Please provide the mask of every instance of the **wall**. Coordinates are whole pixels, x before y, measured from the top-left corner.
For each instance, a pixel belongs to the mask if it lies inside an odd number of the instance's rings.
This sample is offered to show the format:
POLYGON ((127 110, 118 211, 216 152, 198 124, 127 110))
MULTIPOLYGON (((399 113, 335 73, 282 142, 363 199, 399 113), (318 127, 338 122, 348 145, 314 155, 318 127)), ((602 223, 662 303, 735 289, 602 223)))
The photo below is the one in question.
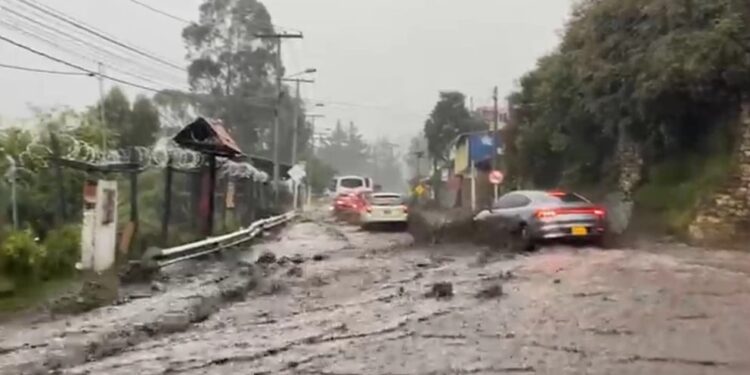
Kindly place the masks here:
MULTIPOLYGON (((699 244, 712 245, 734 244, 750 239, 750 186, 750 101, 744 104, 737 131, 739 141, 733 159, 736 164, 728 180, 724 186, 700 205, 695 219, 689 227, 689 236, 691 240, 699 244)), ((750 250, 750 244, 745 243, 744 248, 750 250)))

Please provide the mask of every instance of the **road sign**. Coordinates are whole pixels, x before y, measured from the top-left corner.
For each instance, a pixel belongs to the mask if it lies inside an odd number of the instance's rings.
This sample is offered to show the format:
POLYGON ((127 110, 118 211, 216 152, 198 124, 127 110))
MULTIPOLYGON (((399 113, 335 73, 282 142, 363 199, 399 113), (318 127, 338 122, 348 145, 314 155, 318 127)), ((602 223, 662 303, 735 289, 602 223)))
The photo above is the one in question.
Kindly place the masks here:
POLYGON ((498 185, 502 183, 504 178, 504 174, 500 171, 494 170, 496 171, 492 171, 489 175, 489 179, 490 183, 494 185, 498 185))
POLYGON ((298 183, 305 177, 306 177, 305 167, 299 164, 292 167, 288 173, 288 174, 291 178, 294 181, 298 183))
POLYGON ((421 184, 417 186, 416 186, 414 190, 415 194, 416 193, 418 197, 419 196, 423 195, 425 191, 425 189, 421 184))

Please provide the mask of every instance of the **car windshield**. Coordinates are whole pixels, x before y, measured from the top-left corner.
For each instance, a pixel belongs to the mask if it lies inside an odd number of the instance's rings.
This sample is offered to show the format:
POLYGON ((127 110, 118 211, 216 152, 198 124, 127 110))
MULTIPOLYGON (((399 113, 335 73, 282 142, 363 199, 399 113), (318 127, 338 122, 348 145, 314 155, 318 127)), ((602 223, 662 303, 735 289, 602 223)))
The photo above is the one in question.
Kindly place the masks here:
POLYGON ((359 188, 364 186, 364 182, 362 179, 356 178, 348 178, 344 179, 341 179, 340 184, 341 187, 350 189, 359 188))

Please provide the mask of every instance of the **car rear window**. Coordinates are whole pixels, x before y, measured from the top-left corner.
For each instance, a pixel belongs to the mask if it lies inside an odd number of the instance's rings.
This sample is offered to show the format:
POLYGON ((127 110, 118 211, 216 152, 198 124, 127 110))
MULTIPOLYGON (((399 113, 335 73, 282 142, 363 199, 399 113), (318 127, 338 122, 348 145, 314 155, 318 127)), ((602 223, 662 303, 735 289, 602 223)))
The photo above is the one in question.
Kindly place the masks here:
POLYGON ((370 198, 372 204, 378 206, 397 206, 403 204, 403 198, 399 195, 375 195, 370 198))
POLYGON ((561 193, 553 192, 548 194, 548 198, 552 201, 566 203, 590 203, 586 199, 576 194, 572 193, 561 193))
POLYGON ((361 179, 355 178, 346 178, 348 179, 343 179, 339 182, 341 187, 350 189, 363 187, 365 182, 361 179))

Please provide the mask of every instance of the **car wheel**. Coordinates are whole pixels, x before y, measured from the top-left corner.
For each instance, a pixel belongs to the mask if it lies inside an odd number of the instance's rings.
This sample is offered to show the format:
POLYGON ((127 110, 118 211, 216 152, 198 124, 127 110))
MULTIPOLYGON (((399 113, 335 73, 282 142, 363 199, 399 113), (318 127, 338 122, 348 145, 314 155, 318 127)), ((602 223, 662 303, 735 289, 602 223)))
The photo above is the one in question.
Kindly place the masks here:
POLYGON ((527 252, 534 251, 536 247, 536 244, 528 228, 525 224, 523 224, 511 233, 510 239, 511 245, 511 250, 515 252, 527 252))

